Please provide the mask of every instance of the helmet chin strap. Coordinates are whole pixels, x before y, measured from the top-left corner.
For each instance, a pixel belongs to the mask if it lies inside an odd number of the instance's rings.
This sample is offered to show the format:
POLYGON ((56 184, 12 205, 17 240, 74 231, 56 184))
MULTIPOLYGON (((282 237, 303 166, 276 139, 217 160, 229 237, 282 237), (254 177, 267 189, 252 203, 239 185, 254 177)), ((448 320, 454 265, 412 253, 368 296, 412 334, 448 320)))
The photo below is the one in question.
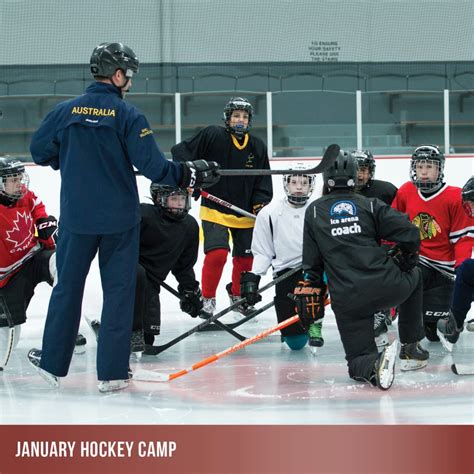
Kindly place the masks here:
POLYGON ((121 97, 124 98, 125 93, 124 90, 127 86, 129 84, 130 78, 129 78, 125 76, 125 80, 126 79, 124 84, 120 86, 115 83, 114 78, 112 75, 111 80, 112 83, 120 92, 121 97))

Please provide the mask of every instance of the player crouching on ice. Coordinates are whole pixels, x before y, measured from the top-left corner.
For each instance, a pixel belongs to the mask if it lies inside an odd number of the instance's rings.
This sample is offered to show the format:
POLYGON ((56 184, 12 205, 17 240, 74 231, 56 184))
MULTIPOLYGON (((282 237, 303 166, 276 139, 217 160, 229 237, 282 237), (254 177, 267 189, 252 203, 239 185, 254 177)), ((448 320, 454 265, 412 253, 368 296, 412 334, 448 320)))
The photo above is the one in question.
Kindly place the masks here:
MULTIPOLYGON (((52 216, 48 216, 41 200, 29 188, 29 178, 21 161, 8 157, 0 157, 0 243, 1 247, 0 256, 0 370, 7 365, 12 351, 19 341, 21 326, 26 320, 26 312, 37 285, 42 281, 52 285, 56 275, 55 256, 55 239, 57 228, 57 220, 52 216)), ((84 347, 85 339, 79 335, 75 347, 84 347)))
POLYGON ((304 278, 294 290, 293 297, 302 324, 306 327, 323 319, 326 288, 323 279, 323 272, 326 272, 332 305, 348 364, 349 376, 355 380, 369 382, 383 390, 390 389, 394 378, 398 341, 394 341, 379 354, 374 338, 373 314, 378 310, 400 305, 399 324, 401 370, 411 370, 427 366, 428 353, 417 342, 423 337, 422 314, 422 291, 420 270, 416 268, 417 254, 420 242, 418 229, 409 222, 406 217, 378 199, 365 197, 354 192, 357 178, 358 163, 353 155, 342 150, 335 162, 323 175, 324 184, 329 192, 309 205, 305 215, 303 245, 303 266, 304 278), (391 259, 380 243, 382 239, 396 243, 399 250, 391 259))

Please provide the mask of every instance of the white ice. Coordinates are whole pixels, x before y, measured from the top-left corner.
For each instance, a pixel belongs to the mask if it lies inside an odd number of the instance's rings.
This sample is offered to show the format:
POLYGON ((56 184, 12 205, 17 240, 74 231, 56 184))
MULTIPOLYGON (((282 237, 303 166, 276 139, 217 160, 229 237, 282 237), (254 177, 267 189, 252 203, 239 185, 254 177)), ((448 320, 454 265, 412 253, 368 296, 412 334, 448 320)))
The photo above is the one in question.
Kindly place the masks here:
MULTIPOLYGON (((294 353, 274 335, 189 374, 170 382, 153 383, 135 382, 125 391, 108 394, 98 393, 95 366, 96 341, 84 318, 94 318, 100 315, 102 296, 97 266, 95 261, 86 286, 80 331, 88 338, 86 354, 74 356, 68 376, 63 379, 60 390, 51 389, 30 366, 27 360, 27 351, 34 346, 39 348, 51 289, 45 284, 39 285, 28 311, 28 321, 23 327, 20 341, 6 369, 0 375, 0 423, 5 424, 430 424, 472 424, 474 420, 474 391, 473 376, 455 376, 450 369, 451 362, 473 363, 474 334, 464 331, 452 354, 447 353, 440 344, 423 341, 431 355, 428 367, 420 371, 401 373, 398 369, 393 387, 387 392, 351 380, 348 376, 341 344, 332 311, 327 311, 323 329, 325 344, 314 357, 307 348, 294 353)), ((142 368, 165 373, 172 373, 189 367, 204 358, 239 342, 227 333, 220 331, 194 334, 157 356, 145 356, 139 361, 131 357, 132 369, 142 368)), ((162 335, 157 338, 156 344, 163 344, 202 322, 181 313, 176 298, 162 290, 162 335)), ((31 187, 45 202, 51 214, 57 213, 58 176, 47 170, 30 168, 31 187)), ((400 185, 406 178, 399 170, 407 168, 407 160, 388 160, 378 165, 377 176, 400 185)), ((251 336, 277 323, 272 309, 258 317, 258 323, 249 322, 237 329, 246 336, 251 336)), ((452 167, 452 184, 462 185, 472 160, 461 159, 448 162, 447 168, 452 167)), ((230 280, 230 258, 218 291, 218 310, 228 305, 224 284, 230 280)), ((143 198, 147 195, 147 182, 140 177, 140 191, 143 198)), ((390 340, 398 336, 396 323, 389 330, 390 340)), ((281 178, 275 178, 275 194, 281 193, 281 178)), ((264 294, 264 302, 272 300, 273 292, 272 288, 264 294)), ((195 270, 199 279, 202 260, 202 252, 195 270)), ((171 277, 166 281, 176 288, 176 281, 171 277)))

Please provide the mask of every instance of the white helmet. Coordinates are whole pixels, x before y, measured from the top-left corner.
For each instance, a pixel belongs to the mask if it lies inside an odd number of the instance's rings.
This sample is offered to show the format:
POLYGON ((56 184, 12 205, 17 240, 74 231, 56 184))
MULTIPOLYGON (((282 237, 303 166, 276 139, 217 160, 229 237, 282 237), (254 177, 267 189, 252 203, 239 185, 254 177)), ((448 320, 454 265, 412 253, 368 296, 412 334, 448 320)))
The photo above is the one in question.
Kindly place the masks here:
MULTIPOLYGON (((316 174, 308 174, 303 172, 309 168, 302 163, 296 163, 289 168, 291 169, 290 173, 283 175, 283 186, 289 203, 296 206, 300 207, 306 204, 313 191, 316 178, 316 174), (290 189, 292 177, 302 177, 307 179, 308 186, 306 191, 290 189)), ((300 182, 300 184, 306 184, 306 182, 300 182)))

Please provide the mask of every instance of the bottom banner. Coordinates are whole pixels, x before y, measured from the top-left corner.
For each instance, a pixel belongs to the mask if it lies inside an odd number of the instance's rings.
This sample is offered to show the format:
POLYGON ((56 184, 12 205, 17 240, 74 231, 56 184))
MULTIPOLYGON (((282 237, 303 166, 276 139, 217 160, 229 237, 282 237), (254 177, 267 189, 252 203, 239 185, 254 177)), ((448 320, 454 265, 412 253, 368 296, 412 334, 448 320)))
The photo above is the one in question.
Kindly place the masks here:
POLYGON ((474 469, 472 454, 473 426, 399 426, 353 426, 231 425, 160 425, 99 425, 45 425, 41 426, 11 425, 0 427, 0 473, 69 473, 118 473, 145 472, 176 473, 347 473, 355 472, 373 473, 472 473, 474 469))

